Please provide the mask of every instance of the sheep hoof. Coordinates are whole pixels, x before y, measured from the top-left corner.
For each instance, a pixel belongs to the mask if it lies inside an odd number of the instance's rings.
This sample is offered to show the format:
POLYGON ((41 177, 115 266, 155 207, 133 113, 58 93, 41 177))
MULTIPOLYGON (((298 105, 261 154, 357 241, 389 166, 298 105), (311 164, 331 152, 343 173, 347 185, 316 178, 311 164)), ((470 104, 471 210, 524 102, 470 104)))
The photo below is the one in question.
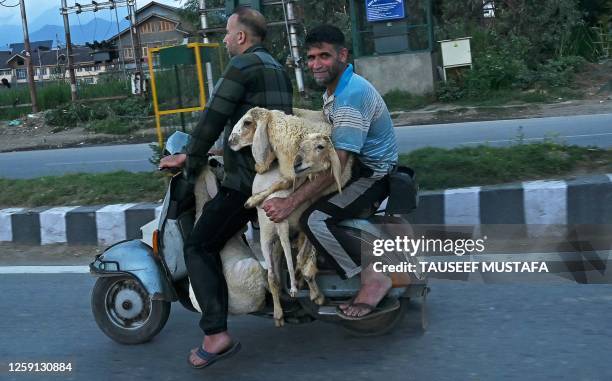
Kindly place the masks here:
POLYGON ((316 295, 311 295, 311 299, 315 304, 319 305, 323 305, 325 301, 325 299, 324 295, 320 294, 316 295))
POLYGON ((252 196, 245 202, 244 207, 248 209, 255 208, 259 204, 258 199, 252 196))
POLYGON ((255 170, 258 174, 262 174, 266 172, 269 169, 263 164, 255 164, 255 170))
POLYGON ((282 317, 280 318, 274 318, 275 326, 279 328, 284 326, 284 318, 282 317))
POLYGON ((293 298, 297 297, 298 291, 297 287, 292 287, 289 291, 289 295, 293 298))

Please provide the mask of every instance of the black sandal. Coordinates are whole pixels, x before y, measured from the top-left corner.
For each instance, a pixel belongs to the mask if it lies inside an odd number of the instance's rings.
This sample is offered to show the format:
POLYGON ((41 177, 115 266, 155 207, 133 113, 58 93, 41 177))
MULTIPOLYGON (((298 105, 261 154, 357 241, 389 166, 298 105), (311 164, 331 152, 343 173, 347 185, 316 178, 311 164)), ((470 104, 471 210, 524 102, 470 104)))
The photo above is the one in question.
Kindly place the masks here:
POLYGON ((369 311, 361 316, 352 316, 346 315, 344 311, 338 306, 336 309, 336 313, 340 318, 353 321, 370 319, 395 310, 399 309, 400 303, 398 299, 389 297, 384 297, 376 306, 370 305, 366 303, 354 303, 353 301, 349 302, 349 307, 353 306, 366 309, 369 311))

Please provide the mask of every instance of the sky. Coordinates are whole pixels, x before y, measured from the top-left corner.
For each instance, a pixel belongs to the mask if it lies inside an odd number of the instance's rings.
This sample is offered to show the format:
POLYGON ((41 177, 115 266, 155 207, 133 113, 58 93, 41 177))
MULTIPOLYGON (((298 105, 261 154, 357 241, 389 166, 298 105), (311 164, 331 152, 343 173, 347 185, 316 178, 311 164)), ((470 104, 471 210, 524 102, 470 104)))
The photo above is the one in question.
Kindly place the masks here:
MULTIPOLYGON (((44 16, 46 12, 50 11, 51 9, 56 8, 58 13, 61 6, 61 0, 24 0, 26 5, 26 11, 29 24, 33 20, 39 19, 44 16)), ((9 7, 0 6, 0 24, 21 25, 20 7, 16 7, 8 8, 9 7)), ((175 6, 179 6, 183 1, 167 0, 155 0, 159 3, 175 6)), ((109 19, 109 10, 97 12, 99 18, 109 19)), ((7 5, 19 4, 19 0, 0 0, 0 3, 4 3, 7 5)), ((137 6, 142 7, 149 3, 151 0, 136 0, 137 6)), ((92 0, 79 0, 79 4, 90 4, 92 0)), ((72 6, 77 1, 73 0, 67 0, 68 6, 72 6)), ((106 0, 100 0, 97 2, 103 2, 106 0)))

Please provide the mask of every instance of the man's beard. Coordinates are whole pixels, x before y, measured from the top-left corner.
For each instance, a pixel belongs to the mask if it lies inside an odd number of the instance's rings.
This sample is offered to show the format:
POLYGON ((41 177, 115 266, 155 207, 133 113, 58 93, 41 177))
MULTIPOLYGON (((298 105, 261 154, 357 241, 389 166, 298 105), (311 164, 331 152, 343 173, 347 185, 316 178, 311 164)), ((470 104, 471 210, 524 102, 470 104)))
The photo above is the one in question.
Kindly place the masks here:
POLYGON ((317 79, 315 76, 315 82, 320 86, 326 86, 334 82, 341 72, 344 67, 343 63, 339 61, 335 61, 337 62, 331 67, 330 68, 328 72, 328 76, 325 78, 321 78, 317 79))

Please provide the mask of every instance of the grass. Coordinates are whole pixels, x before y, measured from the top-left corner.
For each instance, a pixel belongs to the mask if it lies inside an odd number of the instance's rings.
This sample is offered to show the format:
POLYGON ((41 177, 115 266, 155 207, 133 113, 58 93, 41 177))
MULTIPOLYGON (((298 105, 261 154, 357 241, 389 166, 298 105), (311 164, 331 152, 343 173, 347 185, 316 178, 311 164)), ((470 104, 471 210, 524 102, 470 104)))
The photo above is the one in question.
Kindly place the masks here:
MULTIPOLYGON (((42 84, 37 84, 37 97, 39 110, 46 110, 55 108, 68 103, 71 101, 70 86, 68 82, 59 81, 55 82, 47 82, 42 84)), ((94 85, 80 84, 78 90, 79 99, 89 99, 130 94, 129 81, 114 80, 112 81, 102 81, 94 85)), ((30 98, 29 91, 27 86, 20 86, 6 90, 0 91, 0 106, 4 106, 30 103, 30 98)), ((6 120, 14 119, 25 115, 31 112, 31 106, 24 107, 0 109, 0 120, 6 120)))
POLYGON ((500 90, 488 92, 481 97, 461 99, 452 103, 462 106, 485 107, 495 107, 519 103, 526 103, 530 104, 537 103, 547 103, 561 100, 576 99, 581 99, 585 96, 581 91, 569 88, 552 88, 554 89, 524 91, 516 89, 512 90, 500 90))
MULTIPOLYGON (((563 145, 551 142, 533 144, 519 144, 509 147, 497 147, 483 146, 451 149, 429 148, 420 149, 400 157, 400 163, 415 168, 421 189, 428 190, 504 183, 536 179, 567 176, 578 172, 612 172, 612 150, 607 150, 563 145)), ((93 205, 134 202, 151 202, 161 200, 165 191, 164 175, 157 173, 138 173, 117 172, 105 174, 74 174, 56 177, 45 177, 37 179, 17 180, 0 179, 0 207, 27 207, 65 205, 93 205)))
POLYGON ((410 93, 398 90, 393 90, 382 96, 390 112, 391 111, 408 111, 422 108, 437 101, 433 95, 418 96, 410 94, 410 93))
POLYGON ((123 171, 114 173, 98 174, 72 174, 60 176, 13 180, 0 178, 0 206, 26 206, 24 207, 63 205, 87 205, 110 204, 133 202, 151 202, 160 200, 163 196, 165 189, 164 175, 158 173, 131 173, 123 171))
POLYGON ((564 145, 551 142, 532 144, 519 144, 509 147, 493 147, 489 146, 465 147, 451 149, 431 148, 423 148, 400 157, 400 162, 415 169, 420 187, 427 190, 494 184, 562 176, 581 171, 589 172, 594 171, 612 172, 612 150, 606 150, 564 145))

